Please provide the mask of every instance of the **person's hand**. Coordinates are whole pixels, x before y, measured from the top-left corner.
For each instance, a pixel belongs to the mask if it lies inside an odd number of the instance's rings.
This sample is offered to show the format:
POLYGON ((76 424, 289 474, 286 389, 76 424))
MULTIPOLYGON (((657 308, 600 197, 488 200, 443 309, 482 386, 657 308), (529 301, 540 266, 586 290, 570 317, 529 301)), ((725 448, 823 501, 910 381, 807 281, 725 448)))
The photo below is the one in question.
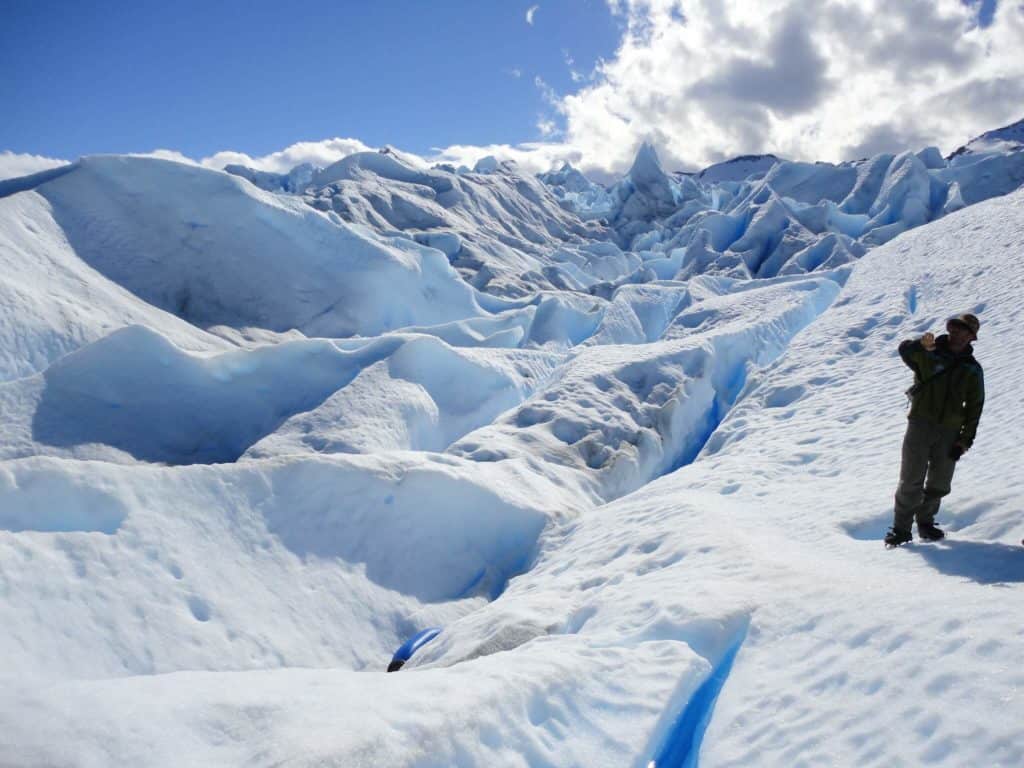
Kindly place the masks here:
POLYGON ((935 348, 935 337, 933 333, 927 332, 921 337, 920 341, 925 350, 929 351, 933 351, 935 348))
POLYGON ((954 462, 958 461, 967 450, 967 448, 961 441, 956 441, 953 445, 950 450, 949 456, 954 462))

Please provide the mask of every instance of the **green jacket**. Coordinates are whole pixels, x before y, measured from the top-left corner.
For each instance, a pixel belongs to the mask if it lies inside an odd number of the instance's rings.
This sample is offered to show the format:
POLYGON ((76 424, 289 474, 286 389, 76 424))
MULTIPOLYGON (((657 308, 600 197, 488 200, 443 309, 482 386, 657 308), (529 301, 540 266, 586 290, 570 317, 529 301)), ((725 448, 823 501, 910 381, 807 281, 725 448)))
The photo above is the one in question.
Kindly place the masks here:
POLYGON ((927 352, 919 340, 906 340, 899 345, 899 353, 905 364, 915 372, 915 386, 911 389, 912 401, 909 418, 925 420, 961 430, 958 438, 967 448, 973 443, 984 404, 984 385, 982 368, 973 356, 973 348, 969 345, 961 354, 954 354, 949 348, 947 334, 937 337, 935 349, 927 352), (942 371, 946 371, 932 380, 928 380, 942 371))

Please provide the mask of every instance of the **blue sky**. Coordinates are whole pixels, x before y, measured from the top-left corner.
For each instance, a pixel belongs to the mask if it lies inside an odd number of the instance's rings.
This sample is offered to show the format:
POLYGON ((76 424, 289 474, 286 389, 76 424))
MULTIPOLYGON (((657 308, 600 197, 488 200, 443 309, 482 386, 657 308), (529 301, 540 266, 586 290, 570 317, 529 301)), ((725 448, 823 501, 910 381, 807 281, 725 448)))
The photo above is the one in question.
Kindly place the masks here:
POLYGON ((472 164, 486 153, 513 160, 529 171, 547 170, 567 160, 605 180, 627 170, 641 142, 651 141, 670 170, 693 170, 742 154, 772 153, 789 159, 838 161, 935 145, 946 154, 980 133, 1024 117, 1024 7, 1019 0, 652 0, 408 0, 289 2, 262 0, 0 0, 0 164, 14 162, 7 150, 43 161, 91 153, 171 150, 216 168, 233 161, 280 173, 303 161, 326 165, 349 152, 390 144, 433 161, 472 164))
POLYGON ((390 143, 418 154, 448 144, 517 143, 541 138, 537 118, 554 113, 534 79, 539 76, 559 93, 573 86, 566 53, 587 73, 598 58, 612 55, 621 36, 621 25, 602 0, 551 0, 539 3, 531 26, 525 19, 532 2, 478 1, 341 2, 287 3, 258 0, 110 1, 4 0, 0 12, 0 101, 7 115, 0 123, 0 149, 62 157, 98 152, 138 152, 169 147, 198 158, 226 148, 261 155, 298 141, 350 135, 374 146, 390 143))

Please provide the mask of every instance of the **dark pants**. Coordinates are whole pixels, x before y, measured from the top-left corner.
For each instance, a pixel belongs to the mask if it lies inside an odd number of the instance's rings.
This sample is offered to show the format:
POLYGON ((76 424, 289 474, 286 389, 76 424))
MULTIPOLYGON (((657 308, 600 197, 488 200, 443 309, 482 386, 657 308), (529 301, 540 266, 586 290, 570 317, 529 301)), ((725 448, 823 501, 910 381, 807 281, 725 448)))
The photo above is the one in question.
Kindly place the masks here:
POLYGON ((895 495, 894 527, 909 531, 915 518, 918 524, 933 524, 942 498, 950 492, 955 463, 948 455, 959 434, 959 430, 922 420, 909 420, 903 444, 899 486, 895 495))

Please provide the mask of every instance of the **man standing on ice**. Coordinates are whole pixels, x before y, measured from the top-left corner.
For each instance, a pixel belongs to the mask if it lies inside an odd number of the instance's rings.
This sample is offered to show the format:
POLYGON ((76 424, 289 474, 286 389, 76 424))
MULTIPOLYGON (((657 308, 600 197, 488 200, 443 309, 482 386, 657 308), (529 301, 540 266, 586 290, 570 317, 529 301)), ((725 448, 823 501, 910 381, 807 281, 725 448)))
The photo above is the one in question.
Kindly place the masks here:
POLYGON ((980 323, 974 314, 962 314, 948 319, 946 326, 948 335, 925 334, 920 339, 903 341, 899 347, 899 353, 905 364, 915 372, 915 384, 907 391, 911 401, 908 426, 903 444, 899 484, 895 497, 894 523, 884 540, 887 547, 899 546, 912 540, 911 526, 916 518, 920 538, 931 541, 943 539, 946 534, 934 524, 942 496, 949 494, 956 462, 972 445, 984 404, 983 369, 973 356, 971 341, 976 341, 980 323))

